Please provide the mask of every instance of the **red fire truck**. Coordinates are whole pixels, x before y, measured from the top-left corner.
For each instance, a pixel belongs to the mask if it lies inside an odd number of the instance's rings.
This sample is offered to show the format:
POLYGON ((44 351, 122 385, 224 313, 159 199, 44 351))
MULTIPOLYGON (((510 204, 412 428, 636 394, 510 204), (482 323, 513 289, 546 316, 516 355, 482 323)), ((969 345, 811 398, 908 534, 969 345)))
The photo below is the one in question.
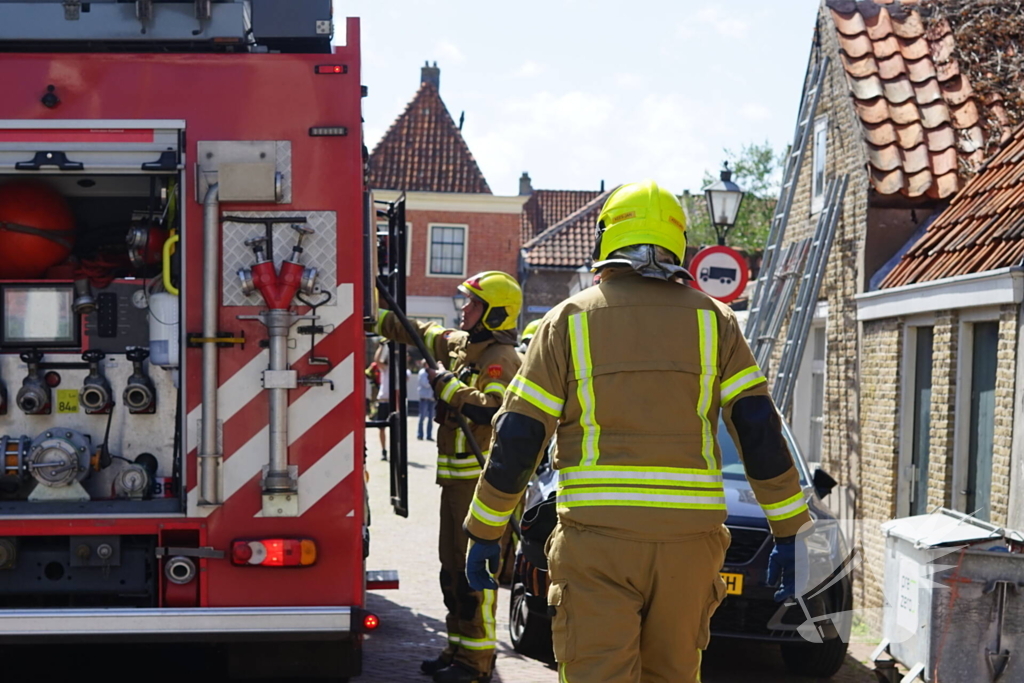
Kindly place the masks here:
MULTIPOLYGON (((364 186, 358 19, 344 23, 344 46, 334 47, 331 0, 119 0, 0 2, 0 568, 0 646, 22 643, 173 641, 225 643, 238 672, 265 674, 278 663, 289 678, 328 675, 343 679, 360 673, 362 634, 378 622, 365 608, 368 582, 395 582, 397 576, 366 577, 368 538, 364 474, 364 316, 373 315, 377 278, 401 297, 401 273, 386 264, 401 263, 402 206, 375 207, 364 186), (377 244, 377 217, 386 216, 392 233, 377 244)), ((404 456, 394 444, 393 497, 399 514, 405 514, 404 456)))

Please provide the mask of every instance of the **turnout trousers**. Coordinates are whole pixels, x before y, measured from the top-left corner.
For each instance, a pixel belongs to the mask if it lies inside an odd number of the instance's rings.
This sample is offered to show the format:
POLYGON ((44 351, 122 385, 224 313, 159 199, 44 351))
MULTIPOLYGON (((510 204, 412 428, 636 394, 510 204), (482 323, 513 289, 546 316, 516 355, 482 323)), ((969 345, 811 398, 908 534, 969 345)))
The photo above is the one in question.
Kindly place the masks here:
POLYGON ((497 590, 477 592, 470 588, 465 575, 465 566, 468 538, 463 528, 463 523, 468 513, 477 483, 474 478, 464 482, 442 485, 439 536, 440 584, 447 612, 446 621, 448 640, 445 655, 482 673, 490 673, 493 666, 496 642, 495 622, 497 590))
POLYGON ((681 541, 663 542, 635 541, 592 531, 575 524, 560 522, 548 542, 550 588, 547 601, 555 610, 552 622, 554 653, 559 665, 559 683, 690 683, 699 681, 702 650, 709 644, 709 620, 725 595, 725 585, 719 574, 731 538, 725 527, 681 541))

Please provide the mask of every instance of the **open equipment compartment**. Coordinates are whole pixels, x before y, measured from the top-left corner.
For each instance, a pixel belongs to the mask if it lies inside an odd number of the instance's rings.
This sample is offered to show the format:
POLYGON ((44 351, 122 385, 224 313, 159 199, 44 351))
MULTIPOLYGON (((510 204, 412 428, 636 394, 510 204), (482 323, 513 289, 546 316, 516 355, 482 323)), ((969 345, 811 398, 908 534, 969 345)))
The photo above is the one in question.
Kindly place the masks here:
POLYGON ((183 121, 4 121, 0 120, 0 456, 0 517, 181 514, 183 510, 182 422, 180 292, 184 279, 177 241, 184 228, 183 121))

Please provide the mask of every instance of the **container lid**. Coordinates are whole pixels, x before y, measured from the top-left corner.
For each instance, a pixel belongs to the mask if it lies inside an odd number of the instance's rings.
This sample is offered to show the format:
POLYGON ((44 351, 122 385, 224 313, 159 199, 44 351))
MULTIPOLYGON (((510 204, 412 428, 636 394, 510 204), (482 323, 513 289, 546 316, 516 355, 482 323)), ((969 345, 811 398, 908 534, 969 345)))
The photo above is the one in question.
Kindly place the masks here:
POLYGON ((1001 528, 962 513, 942 508, 929 514, 920 515, 892 520, 881 525, 881 529, 885 536, 894 536, 913 543, 917 548, 961 545, 986 540, 1005 539, 1024 544, 1024 535, 1017 531, 1001 528))

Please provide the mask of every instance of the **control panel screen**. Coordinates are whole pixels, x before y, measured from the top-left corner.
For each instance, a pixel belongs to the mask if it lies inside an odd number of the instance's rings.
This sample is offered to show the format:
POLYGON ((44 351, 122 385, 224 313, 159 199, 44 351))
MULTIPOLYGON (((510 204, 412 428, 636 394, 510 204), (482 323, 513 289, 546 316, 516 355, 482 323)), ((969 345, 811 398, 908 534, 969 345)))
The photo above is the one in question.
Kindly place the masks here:
POLYGON ((3 321, 1 342, 3 346, 77 346, 79 337, 73 307, 73 286, 47 286, 9 285, 2 288, 3 321))

